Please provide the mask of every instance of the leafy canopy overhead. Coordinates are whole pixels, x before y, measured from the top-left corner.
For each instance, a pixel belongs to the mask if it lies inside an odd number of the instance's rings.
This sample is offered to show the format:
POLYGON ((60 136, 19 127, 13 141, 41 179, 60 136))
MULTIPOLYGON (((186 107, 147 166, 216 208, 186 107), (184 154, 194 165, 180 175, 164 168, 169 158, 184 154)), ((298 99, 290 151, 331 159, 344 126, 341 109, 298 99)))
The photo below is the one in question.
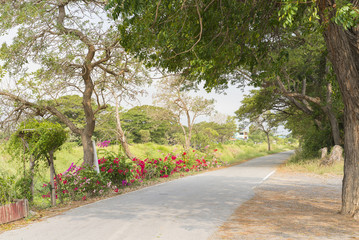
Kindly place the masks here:
POLYGON ((206 87, 210 88, 227 82, 228 77, 235 77, 238 66, 245 64, 252 66, 256 64, 258 56, 265 55, 268 44, 276 39, 276 27, 279 21, 276 10, 279 6, 278 1, 232 1, 228 0, 222 1, 175 1, 171 0, 155 1, 138 0, 134 1, 122 0, 111 0, 108 8, 112 10, 114 18, 123 20, 119 27, 122 46, 127 50, 134 53, 141 59, 145 60, 149 66, 160 66, 171 72, 182 72, 193 79, 206 80, 206 87))

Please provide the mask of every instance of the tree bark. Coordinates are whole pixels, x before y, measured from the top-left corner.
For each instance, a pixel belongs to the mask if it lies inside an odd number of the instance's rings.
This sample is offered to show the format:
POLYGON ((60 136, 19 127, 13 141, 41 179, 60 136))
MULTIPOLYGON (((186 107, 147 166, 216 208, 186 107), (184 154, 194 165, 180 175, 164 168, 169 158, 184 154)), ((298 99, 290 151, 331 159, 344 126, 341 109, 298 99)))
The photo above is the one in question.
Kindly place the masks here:
POLYGON ((93 166, 94 162, 94 151, 92 141, 92 133, 90 132, 83 131, 83 132, 81 135, 81 139, 83 147, 84 159, 83 165, 84 164, 89 166, 93 166))
POLYGON ((54 180, 56 175, 54 166, 53 155, 53 151, 50 151, 48 161, 50 169, 50 175, 51 193, 51 204, 52 206, 56 206, 56 193, 55 182, 54 180))
POLYGON ((125 134, 121 126, 121 122, 119 114, 119 106, 118 99, 116 96, 116 125, 117 131, 116 131, 120 142, 123 149, 126 155, 129 159, 134 159, 135 157, 131 152, 127 143, 126 139, 125 134))
POLYGON ((31 180, 30 184, 31 198, 28 200, 31 202, 33 201, 34 191, 34 184, 35 168, 35 159, 33 159, 33 156, 30 156, 29 164, 30 170, 30 182, 31 180))
MULTIPOLYGON (((329 56, 336 74, 344 104, 344 150, 345 154, 344 167, 344 174, 342 192, 342 206, 341 213, 352 216, 355 218, 359 218, 359 127, 359 48, 358 44, 359 36, 359 26, 344 31, 343 27, 336 25, 331 19, 336 13, 334 5, 334 1, 326 0, 321 0, 318 3, 320 17, 322 24, 326 26, 324 32, 324 36, 329 53, 329 56)), ((359 2, 353 1, 354 7, 358 7, 359 2)))
POLYGON ((270 140, 269 133, 267 132, 265 132, 267 140, 267 144, 268 148, 267 148, 269 152, 271 149, 270 140))

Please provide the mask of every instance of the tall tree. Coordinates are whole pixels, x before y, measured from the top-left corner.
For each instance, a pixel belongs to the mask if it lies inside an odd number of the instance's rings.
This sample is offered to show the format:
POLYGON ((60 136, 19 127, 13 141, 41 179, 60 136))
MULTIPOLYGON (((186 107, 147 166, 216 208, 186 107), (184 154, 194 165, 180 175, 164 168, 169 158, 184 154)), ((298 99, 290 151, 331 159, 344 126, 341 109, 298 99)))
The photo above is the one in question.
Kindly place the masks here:
POLYGON ((180 125, 184 135, 185 141, 185 149, 188 150, 191 145, 192 132, 195 122, 199 116, 209 116, 214 113, 214 99, 206 99, 202 97, 198 96, 193 97, 187 92, 182 89, 183 85, 184 79, 180 77, 170 77, 164 79, 158 84, 158 88, 155 97, 155 102, 160 105, 174 113, 176 117, 178 125, 180 125), (185 117, 187 125, 187 128, 182 124, 181 117, 185 117))
POLYGON ((177 1, 171 0, 154 2, 142 0, 136 2, 125 0, 111 0, 109 8, 113 7, 114 17, 120 17, 123 21, 120 27, 120 31, 123 36, 122 40, 126 47, 144 59, 152 59, 154 64, 159 64, 168 69, 177 72, 181 70, 194 76, 196 80, 205 79, 207 88, 229 82, 228 77, 233 76, 242 64, 252 66, 257 64, 259 59, 269 51, 272 43, 280 40, 280 33, 292 33, 293 26, 304 25, 308 31, 322 31, 329 54, 344 103, 344 117, 345 133, 344 137, 345 161, 341 212, 359 219, 359 167, 359 114, 359 94, 357 90, 359 86, 359 29, 358 14, 359 0, 348 0, 338 1, 334 0, 296 1, 289 0, 273 1, 264 0, 234 1, 211 0, 203 1, 177 1), (320 25, 319 29, 310 29, 313 20, 318 20, 320 25), (289 27, 284 30, 283 26, 289 27))
POLYGON ((252 95, 247 96, 242 100, 242 104, 240 108, 235 112, 237 118, 243 125, 245 121, 249 121, 248 125, 250 124, 253 129, 262 131, 266 136, 268 151, 272 150, 271 149, 270 140, 270 136, 276 129, 280 123, 284 121, 282 112, 272 112, 263 108, 262 108, 257 105, 266 105, 266 102, 259 102, 258 100, 261 96, 261 91, 257 90, 252 90, 251 93, 252 95))
MULTIPOLYGON (((12 84, 11 89, 0 89, 1 98, 12 101, 12 109, 19 114, 29 108, 34 109, 37 114, 43 115, 49 113, 55 116, 69 127, 71 131, 81 137, 84 155, 84 163, 92 165, 94 160, 93 147, 91 138, 94 132, 96 123, 96 116, 102 109, 106 108, 109 82, 118 81, 119 77, 124 78, 131 70, 131 59, 119 44, 116 32, 112 26, 115 22, 104 12, 105 0, 77 1, 50 0, 8 1, 0 5, 0 28, 3 35, 8 30, 16 30, 16 34, 11 43, 2 45, 0 57, 4 62, 4 68, 8 71, 16 86, 12 84), (51 99, 56 100, 63 94, 80 94, 84 118, 82 126, 77 125, 60 109, 55 101, 47 101, 51 99)), ((123 80, 121 84, 127 84, 123 80)))

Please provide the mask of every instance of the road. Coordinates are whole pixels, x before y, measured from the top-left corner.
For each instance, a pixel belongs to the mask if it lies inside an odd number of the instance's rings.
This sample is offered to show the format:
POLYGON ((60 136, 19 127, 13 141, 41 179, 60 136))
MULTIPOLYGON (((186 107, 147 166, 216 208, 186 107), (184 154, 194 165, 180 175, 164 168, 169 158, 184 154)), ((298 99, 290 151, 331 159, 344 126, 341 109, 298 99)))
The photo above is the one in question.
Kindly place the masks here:
POLYGON ((74 209, 55 217, 50 218, 38 223, 35 223, 23 228, 6 232, 0 235, 0 240, 56 240, 71 239, 82 240, 113 240, 117 239, 124 240, 137 240, 158 239, 175 240, 208 239, 216 230, 234 211, 241 204, 254 196, 253 189, 260 184, 274 172, 277 166, 289 158, 292 152, 286 152, 258 158, 235 166, 179 179, 101 201, 74 209))

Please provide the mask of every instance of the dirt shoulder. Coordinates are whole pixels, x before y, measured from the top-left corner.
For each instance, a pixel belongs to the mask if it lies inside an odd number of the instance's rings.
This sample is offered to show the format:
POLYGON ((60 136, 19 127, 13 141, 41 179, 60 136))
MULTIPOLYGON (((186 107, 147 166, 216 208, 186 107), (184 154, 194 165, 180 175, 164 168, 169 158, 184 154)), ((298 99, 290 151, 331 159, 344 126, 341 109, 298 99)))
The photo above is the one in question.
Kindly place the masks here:
POLYGON ((256 196, 240 206, 230 218, 219 229, 210 239, 224 239, 228 240, 237 239, 359 239, 359 223, 351 218, 339 214, 341 199, 341 176, 325 176, 291 172, 280 169, 269 179, 260 186, 255 189, 256 196))

